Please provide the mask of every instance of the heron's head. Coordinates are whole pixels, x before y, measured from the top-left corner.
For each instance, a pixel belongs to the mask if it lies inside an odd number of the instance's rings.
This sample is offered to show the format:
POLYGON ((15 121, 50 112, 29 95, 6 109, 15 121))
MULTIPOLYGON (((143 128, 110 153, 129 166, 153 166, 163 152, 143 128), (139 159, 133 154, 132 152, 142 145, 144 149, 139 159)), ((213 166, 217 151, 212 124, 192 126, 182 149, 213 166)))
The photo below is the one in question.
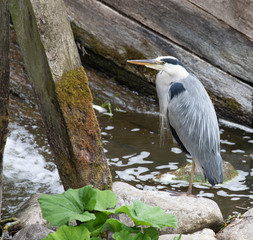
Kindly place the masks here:
POLYGON ((174 80, 181 79, 187 77, 189 73, 187 71, 184 66, 177 58, 170 56, 161 56, 154 59, 134 60, 129 60, 126 62, 139 65, 143 65, 149 68, 151 68, 159 71, 163 71, 167 73, 172 77, 176 79, 174 80))

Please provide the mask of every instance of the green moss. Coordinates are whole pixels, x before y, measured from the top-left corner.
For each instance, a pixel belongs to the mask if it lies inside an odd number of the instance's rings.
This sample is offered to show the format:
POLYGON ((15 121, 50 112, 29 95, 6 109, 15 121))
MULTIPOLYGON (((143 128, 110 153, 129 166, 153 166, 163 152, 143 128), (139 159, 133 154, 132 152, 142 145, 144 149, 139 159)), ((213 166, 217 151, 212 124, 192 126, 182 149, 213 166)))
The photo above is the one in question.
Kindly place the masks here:
POLYGON ((207 91, 210 97, 214 102, 215 103, 223 108, 229 110, 227 111, 237 112, 241 112, 241 106, 235 99, 231 98, 220 97, 214 94, 208 90, 207 91))
POLYGON ((225 161, 223 161, 223 168, 224 178, 224 182, 225 182, 229 181, 238 176, 238 173, 233 166, 233 165, 225 161))
POLYGON ((236 122, 245 125, 251 126, 252 124, 252 118, 250 113, 245 112, 240 104, 235 99, 231 98, 222 97, 218 96, 207 90, 208 93, 214 104, 218 116, 222 116, 222 118, 236 122))
POLYGON ((128 47, 129 46, 125 46, 124 48, 126 53, 125 55, 125 59, 143 59, 147 58, 144 54, 138 51, 137 49, 128 47))
POLYGON ((147 40, 146 39, 142 39, 143 46, 144 44, 147 48, 149 45, 149 44, 147 40))
POLYGON ((223 97, 224 101, 229 109, 234 109, 232 110, 240 111, 241 107, 241 105, 235 100, 231 98, 224 98, 223 97))
POLYGON ((92 96, 88 84, 88 80, 85 72, 83 66, 63 74, 62 78, 56 83, 56 92, 58 96, 58 100, 64 115, 68 128, 71 137, 80 136, 80 140, 78 141, 78 145, 83 145, 82 140, 81 142, 82 137, 80 135, 82 131, 86 132, 91 135, 97 140, 100 136, 98 132, 94 132, 94 129, 98 129, 98 123, 92 108, 92 96))
MULTIPOLYGON (((173 172, 170 173, 176 176, 176 177, 172 179, 175 180, 180 180, 189 182, 190 180, 190 176, 192 164, 187 164, 173 172)), ((203 180, 203 178, 201 174, 195 174, 194 176, 194 180, 192 181, 197 182, 202 182, 203 180)))

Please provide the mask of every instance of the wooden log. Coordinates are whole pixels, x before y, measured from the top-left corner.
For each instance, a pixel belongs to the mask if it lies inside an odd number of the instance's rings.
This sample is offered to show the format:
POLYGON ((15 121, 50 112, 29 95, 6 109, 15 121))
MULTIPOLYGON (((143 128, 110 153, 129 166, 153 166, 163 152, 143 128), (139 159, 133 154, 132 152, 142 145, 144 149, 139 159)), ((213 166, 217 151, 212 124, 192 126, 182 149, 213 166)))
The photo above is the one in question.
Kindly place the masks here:
POLYGON ((117 79, 132 88, 140 86, 138 90, 148 95, 155 94, 149 84, 145 84, 146 80, 154 81, 156 72, 147 69, 126 64, 126 59, 134 59, 153 58, 160 55, 172 55, 179 58, 189 70, 193 72, 203 83, 212 97, 219 116, 236 122, 252 126, 252 93, 253 57, 251 53, 253 49, 253 43, 245 36, 188 1, 146 1, 142 0, 116 1, 78 0, 74 1, 65 0, 68 10, 76 40, 89 52, 81 58, 84 62, 100 68, 115 75, 117 79))
MULTIPOLYGON (((160 34, 171 41, 184 48, 188 51, 200 57, 206 61, 228 73, 246 82, 253 83, 253 54, 251 54, 253 47, 253 42, 237 31, 225 23, 220 21, 210 14, 189 1, 180 1, 176 0, 166 1, 160 1, 130 0, 125 3, 125 1, 116 1, 104 0, 102 1, 112 7, 119 12, 141 23, 155 32, 160 34)), ((226 13, 225 9, 219 8, 222 10, 226 13)))
POLYGON ((2 216, 1 214, 2 206, 2 189, 3 183, 2 185, 3 175, 2 177, 3 171, 3 155, 7 137, 9 117, 8 113, 9 97, 9 40, 9 21, 10 17, 8 7, 7 0, 2 0, 4 1, 0 1, 0 56, 0 221, 2 216))
POLYGON ((65 189, 72 188, 78 188, 91 183, 95 188, 106 189, 111 187, 111 175, 101 143, 101 135, 98 123, 92 107, 92 97, 89 89, 87 77, 82 67, 77 49, 74 40, 72 31, 68 20, 64 3, 62 0, 49 1, 43 0, 9 0, 11 14, 15 29, 29 77, 33 87, 38 97, 50 144, 54 154, 60 177, 65 189))
POLYGON ((251 40, 253 40, 253 1, 227 0, 220 1, 214 0, 207 0, 203 1, 195 0, 189 0, 187 1, 191 2, 212 15, 216 18, 224 22, 233 28, 240 32, 244 34, 251 40))

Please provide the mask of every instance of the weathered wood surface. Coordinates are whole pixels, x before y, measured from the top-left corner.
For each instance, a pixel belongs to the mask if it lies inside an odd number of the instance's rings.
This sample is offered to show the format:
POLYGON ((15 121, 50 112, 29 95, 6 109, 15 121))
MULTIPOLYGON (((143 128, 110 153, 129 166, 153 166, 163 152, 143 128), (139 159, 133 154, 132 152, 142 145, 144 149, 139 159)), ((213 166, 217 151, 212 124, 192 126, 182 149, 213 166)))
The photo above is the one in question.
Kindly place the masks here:
POLYGON ((106 189, 111 187, 111 175, 101 143, 101 134, 95 114, 92 107, 92 97, 88 85, 88 79, 81 65, 80 58, 75 43, 63 0, 48 1, 46 0, 9 0, 11 14, 18 40, 22 53, 29 78, 38 97, 42 112, 42 116, 45 124, 50 145, 54 154, 60 177, 65 189, 72 188, 78 188, 88 184, 91 184, 100 189, 106 189))
POLYGON ((249 39, 253 40, 253 1, 249 0, 242 0, 244 1, 236 0, 223 0, 219 1, 215 0, 207 0, 203 1, 195 0, 189 0, 189 2, 191 2, 209 13, 210 13, 218 19, 224 22, 232 27, 238 31, 244 34, 249 37, 249 39))
MULTIPOLYGON (((199 7, 194 1, 178 1, 174 0, 168 1, 162 0, 158 1, 132 0, 126 1, 120 0, 116 1, 106 0, 101 1, 93 0, 65 0, 72 25, 77 41, 84 46, 89 55, 82 56, 85 63, 89 63, 112 73, 122 82, 133 88, 140 86, 140 90, 149 94, 153 94, 150 85, 145 84, 145 80, 154 81, 156 72, 127 64, 126 59, 152 58, 161 55, 172 55, 181 59, 185 66, 199 78, 208 90, 214 102, 219 115, 224 118, 252 126, 253 58, 253 43, 250 39, 250 32, 248 27, 245 31, 239 31, 228 22, 222 21, 206 10, 214 2, 209 0, 209 4, 199 7), (134 78, 132 74, 138 78, 134 78)), ((236 28, 242 28, 239 23, 236 28)))
POLYGON ((8 114, 9 96, 9 71, 10 73, 9 66, 9 20, 10 18, 7 0, 1 0, 0 3, 0 221, 2 216, 1 212, 2 208, 2 191, 3 183, 2 185, 3 175, 2 177, 3 171, 3 155, 7 137, 9 116, 8 114))
POLYGON ((228 25, 218 20, 207 12, 203 11, 199 8, 188 1, 184 1, 172 0, 168 1, 164 0, 160 1, 149 1, 139 0, 120 1, 102 0, 106 3, 114 8, 148 27, 159 34, 196 55, 199 56, 212 64, 235 76, 250 82, 253 83, 252 72, 253 74, 253 54, 250 54, 253 48, 253 43, 228 25))

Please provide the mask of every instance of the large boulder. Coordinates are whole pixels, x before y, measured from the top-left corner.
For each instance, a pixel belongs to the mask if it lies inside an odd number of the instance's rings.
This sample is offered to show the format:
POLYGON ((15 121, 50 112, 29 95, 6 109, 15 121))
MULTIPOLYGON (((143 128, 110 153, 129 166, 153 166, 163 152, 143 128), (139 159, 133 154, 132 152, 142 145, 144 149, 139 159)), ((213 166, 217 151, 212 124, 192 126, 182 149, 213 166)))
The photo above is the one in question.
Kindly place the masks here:
POLYGON ((48 222, 47 221, 43 219, 41 209, 38 200, 38 198, 42 195, 39 193, 32 195, 19 209, 14 215, 14 217, 18 218, 20 223, 19 225, 15 226, 15 229, 20 229, 32 224, 39 224, 44 225, 48 222))
POLYGON ((252 208, 249 210, 230 224, 217 234, 217 239, 222 240, 238 240, 238 239, 242 240, 246 240, 253 239, 253 208, 252 208))
MULTIPOLYGON (((113 183, 113 190, 117 196, 119 200, 119 206, 132 204, 134 200, 139 200, 149 205, 154 206, 159 206, 168 213, 171 213, 175 215, 178 221, 178 226, 176 229, 170 228, 164 228, 160 233, 191 233, 207 228, 214 229, 212 230, 217 231, 223 222, 223 217, 219 208, 217 204, 213 201, 209 199, 203 198, 184 196, 173 196, 169 193, 161 191, 148 191, 140 190, 126 183, 118 182, 113 183)), ((131 224, 131 220, 124 216, 120 216, 120 220, 127 224, 131 224)))
MULTIPOLYGON (((215 238, 215 234, 213 230, 209 229, 204 229, 202 230, 192 234, 182 234, 180 240, 217 240, 217 238, 215 238)), ((161 235, 159 238, 159 240, 174 240, 175 237, 180 236, 177 234, 168 234, 164 235, 161 235)))

